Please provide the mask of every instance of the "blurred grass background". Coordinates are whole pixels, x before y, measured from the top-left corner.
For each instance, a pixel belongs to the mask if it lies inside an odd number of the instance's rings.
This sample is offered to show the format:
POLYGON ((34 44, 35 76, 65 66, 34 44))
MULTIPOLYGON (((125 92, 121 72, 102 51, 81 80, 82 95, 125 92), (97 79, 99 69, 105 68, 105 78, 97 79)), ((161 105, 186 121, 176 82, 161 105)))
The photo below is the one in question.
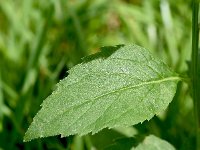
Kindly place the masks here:
MULTIPOLYGON (((32 119, 40 108, 40 104, 52 91, 59 80, 67 76, 67 70, 81 61, 81 58, 97 51, 99 47, 108 45, 127 44, 134 43, 142 46, 152 51, 154 55, 165 61, 168 65, 176 71, 186 76, 188 68, 187 62, 190 62, 191 48, 191 0, 108 0, 50 0, 46 1, 38 0, 0 0, 0 149, 9 149, 13 150, 22 149, 28 150, 37 149, 71 149, 75 150, 92 149, 102 149, 112 144, 113 140, 120 137, 127 137, 126 129, 103 131, 93 136, 89 135, 81 137, 73 136, 62 138, 58 136, 35 140, 27 143, 23 143, 23 137, 25 132, 32 121, 32 119)), ((158 117, 154 117, 151 121, 136 125, 136 127, 129 130, 136 130, 138 134, 154 134, 170 142, 178 149, 193 149, 194 143, 194 127, 192 109, 192 102, 188 91, 188 87, 184 84, 180 82, 175 98, 165 113, 158 117)))

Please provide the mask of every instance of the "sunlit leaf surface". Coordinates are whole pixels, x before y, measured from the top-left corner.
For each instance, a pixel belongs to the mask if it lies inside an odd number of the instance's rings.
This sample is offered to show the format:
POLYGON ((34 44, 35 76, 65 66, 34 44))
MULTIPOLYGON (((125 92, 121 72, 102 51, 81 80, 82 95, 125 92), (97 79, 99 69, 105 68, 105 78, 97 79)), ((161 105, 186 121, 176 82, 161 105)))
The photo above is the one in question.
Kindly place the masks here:
POLYGON ((38 114, 34 117, 33 121, 25 135, 24 140, 28 141, 35 138, 57 135, 65 136, 77 134, 82 135, 86 134, 90 132, 95 133, 104 128, 111 128, 121 126, 129 126, 151 119, 156 114, 164 110, 172 100, 176 90, 177 82, 179 81, 179 77, 173 72, 162 62, 156 59, 145 49, 135 45, 130 45, 128 46, 124 46, 106 47, 102 48, 100 52, 84 59, 82 63, 77 65, 70 70, 68 77, 58 83, 56 90, 43 102, 42 107, 38 114))

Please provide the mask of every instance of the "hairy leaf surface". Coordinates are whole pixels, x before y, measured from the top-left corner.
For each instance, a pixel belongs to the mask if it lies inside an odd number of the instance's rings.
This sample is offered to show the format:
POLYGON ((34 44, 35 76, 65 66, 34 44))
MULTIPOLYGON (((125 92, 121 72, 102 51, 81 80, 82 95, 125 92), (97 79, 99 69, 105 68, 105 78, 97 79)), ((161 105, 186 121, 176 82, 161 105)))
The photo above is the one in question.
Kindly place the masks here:
POLYGON ((100 52, 84 59, 82 63, 77 65, 70 70, 68 77, 58 83, 56 90, 43 102, 42 107, 38 114, 34 117, 33 121, 25 135, 24 140, 28 141, 35 138, 57 135, 65 136, 77 134, 82 135, 86 134, 90 132, 95 133, 104 128, 111 128, 121 126, 129 126, 151 119, 156 114, 164 110, 172 100, 176 90, 177 82, 180 80, 176 73, 172 72, 164 63, 157 59, 153 58, 149 51, 136 45, 131 45, 125 46, 106 47, 102 48, 100 52))

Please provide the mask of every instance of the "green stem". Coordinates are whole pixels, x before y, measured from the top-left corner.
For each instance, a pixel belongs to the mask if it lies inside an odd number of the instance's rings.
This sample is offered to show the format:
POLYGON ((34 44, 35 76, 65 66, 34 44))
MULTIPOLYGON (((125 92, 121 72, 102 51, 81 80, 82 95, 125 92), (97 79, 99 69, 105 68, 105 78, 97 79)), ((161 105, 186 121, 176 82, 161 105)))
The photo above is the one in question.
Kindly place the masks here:
POLYGON ((200 94, 198 94, 200 90, 199 82, 200 84, 200 82, 198 78, 198 50, 199 34, 198 19, 199 5, 199 1, 197 0, 193 0, 193 4, 192 9, 193 9, 192 16, 192 69, 191 67, 192 71, 191 73, 192 81, 193 92, 194 110, 195 117, 196 137, 196 150, 200 150, 200 94))

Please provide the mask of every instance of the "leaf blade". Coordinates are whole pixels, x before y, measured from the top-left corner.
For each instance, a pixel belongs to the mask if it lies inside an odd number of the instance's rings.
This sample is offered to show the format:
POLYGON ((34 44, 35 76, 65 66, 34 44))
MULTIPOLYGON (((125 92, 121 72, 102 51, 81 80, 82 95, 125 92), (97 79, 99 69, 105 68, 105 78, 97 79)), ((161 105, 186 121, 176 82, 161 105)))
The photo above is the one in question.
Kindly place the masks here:
POLYGON ((153 135, 150 135, 146 137, 143 142, 139 144, 136 148, 132 148, 131 150, 147 150, 145 149, 152 150, 175 150, 175 149, 171 144, 166 141, 159 138, 153 135))
POLYGON ((119 126, 129 126, 151 118, 156 114, 165 109, 171 100, 172 100, 176 90, 176 85, 180 78, 163 63, 155 58, 145 49, 135 45, 131 45, 129 46, 118 46, 113 48, 111 53, 104 53, 105 49, 101 52, 92 56, 89 61, 85 61, 81 64, 74 67, 69 71, 69 76, 57 84, 57 88, 43 103, 41 109, 34 119, 24 138, 27 141, 38 137, 58 135, 67 136, 73 134, 78 134, 83 135, 90 132, 95 133, 106 127, 111 128, 119 126))

